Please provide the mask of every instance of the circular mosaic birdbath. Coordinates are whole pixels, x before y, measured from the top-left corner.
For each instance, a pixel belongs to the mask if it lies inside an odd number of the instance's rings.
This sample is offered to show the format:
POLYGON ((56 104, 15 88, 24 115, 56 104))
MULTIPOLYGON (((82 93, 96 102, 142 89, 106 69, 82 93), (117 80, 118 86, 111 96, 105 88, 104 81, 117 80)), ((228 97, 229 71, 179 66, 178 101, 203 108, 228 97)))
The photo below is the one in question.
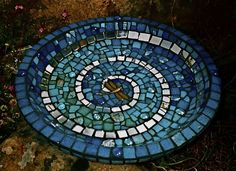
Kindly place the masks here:
POLYGON ((16 94, 19 106, 25 118, 33 128, 59 146, 62 150, 79 157, 106 163, 130 163, 146 161, 165 154, 182 146, 200 134, 212 118, 218 105, 220 96, 220 80, 217 75, 217 69, 206 51, 191 38, 169 26, 148 20, 126 17, 109 17, 105 18, 98 18, 79 22, 57 30, 48 35, 27 51, 18 71, 16 79, 16 94))

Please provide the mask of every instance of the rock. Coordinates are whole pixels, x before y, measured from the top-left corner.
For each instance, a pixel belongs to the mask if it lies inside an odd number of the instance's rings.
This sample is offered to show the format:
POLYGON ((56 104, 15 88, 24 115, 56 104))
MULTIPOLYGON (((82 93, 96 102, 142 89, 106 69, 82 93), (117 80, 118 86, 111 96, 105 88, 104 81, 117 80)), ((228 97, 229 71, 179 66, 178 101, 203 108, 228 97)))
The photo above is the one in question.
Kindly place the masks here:
POLYGON ((65 166, 65 164, 64 159, 60 157, 61 158, 58 158, 51 163, 51 170, 56 171, 64 170, 65 166))
POLYGON ((9 146, 7 147, 2 148, 2 152, 8 155, 12 154, 13 150, 13 148, 9 146))
POLYGON ((37 146, 37 143, 35 142, 30 143, 32 144, 27 143, 29 144, 26 144, 26 148, 27 148, 22 157, 22 159, 19 163, 18 161, 18 164, 22 170, 25 166, 26 166, 28 162, 33 162, 34 158, 35 158, 35 154, 37 146))

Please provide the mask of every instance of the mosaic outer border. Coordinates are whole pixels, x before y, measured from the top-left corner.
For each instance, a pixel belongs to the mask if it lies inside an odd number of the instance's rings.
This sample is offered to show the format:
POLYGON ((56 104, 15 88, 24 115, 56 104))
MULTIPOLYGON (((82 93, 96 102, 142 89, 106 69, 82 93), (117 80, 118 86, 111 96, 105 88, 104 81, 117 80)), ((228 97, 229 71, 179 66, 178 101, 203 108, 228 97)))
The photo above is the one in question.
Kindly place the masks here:
MULTIPOLYGON (((19 69, 15 81, 16 98, 17 97, 19 107, 23 115, 29 124, 38 132, 59 146, 64 151, 79 157, 99 162, 116 164, 121 163, 129 163, 140 162, 155 158, 165 154, 183 146, 202 132, 210 122, 214 115, 220 99, 220 80, 217 73, 217 69, 208 53, 193 39, 181 32, 164 24, 144 19, 114 16, 116 17, 98 18, 75 23, 57 30, 43 38, 35 45, 31 49, 27 51, 23 60, 19 67, 19 69), (142 23, 163 30, 167 33, 170 33, 174 35, 184 42, 191 46, 191 48, 195 50, 204 62, 208 70, 210 84, 209 93, 209 98, 202 111, 202 114, 186 127, 182 128, 174 137, 179 140, 180 144, 175 144, 171 138, 171 137, 164 139, 159 142, 155 142, 141 146, 130 146, 117 149, 115 148, 110 148, 99 146, 100 141, 83 142, 80 138, 76 136, 76 133, 70 130, 66 130, 65 132, 58 130, 42 121, 43 114, 39 115, 33 108, 31 103, 27 95, 28 90, 26 77, 29 71, 28 70, 32 61, 38 50, 50 41, 67 32, 76 28, 98 22, 117 22, 119 21, 124 21, 142 23), (117 150, 123 154, 118 158, 111 153, 117 150), (89 142, 90 146, 86 146, 89 142)), ((139 31, 138 28, 132 28, 133 31, 139 31)), ((46 110, 41 113, 47 113, 46 110)))

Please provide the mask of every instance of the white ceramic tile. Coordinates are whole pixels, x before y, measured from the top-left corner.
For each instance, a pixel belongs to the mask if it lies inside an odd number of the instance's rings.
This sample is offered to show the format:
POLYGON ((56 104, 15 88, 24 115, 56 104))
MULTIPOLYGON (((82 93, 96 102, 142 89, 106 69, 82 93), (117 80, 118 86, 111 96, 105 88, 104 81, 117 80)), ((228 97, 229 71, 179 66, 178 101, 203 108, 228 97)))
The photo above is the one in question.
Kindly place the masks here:
POLYGON ((150 37, 150 34, 144 33, 140 33, 139 38, 137 38, 141 41, 147 41, 145 42, 149 41, 150 37))
POLYGON ((54 69, 54 67, 52 67, 49 63, 46 68, 46 71, 50 73, 52 73, 54 69))
POLYGON ((91 103, 87 100, 85 99, 84 99, 82 99, 81 102, 87 106, 91 103))
POLYGON ((80 125, 76 125, 72 130, 78 133, 81 133, 82 132, 84 128, 81 126, 80 125))
POLYGON ((162 108, 161 107, 158 111, 158 115, 159 114, 163 116, 166 114, 166 110, 162 108))
POLYGON ((135 128, 137 129, 139 133, 142 133, 148 130, 147 129, 143 124, 140 125, 135 128))
POLYGON ((88 71, 92 69, 94 66, 93 65, 89 65, 84 68, 84 69, 88 71))
POLYGON ((132 82, 132 79, 131 79, 127 77, 126 76, 126 80, 129 82, 132 82))
POLYGON ((126 60, 127 62, 131 62, 133 59, 129 57, 126 57, 126 60))
POLYGON ((67 118, 61 115, 61 116, 57 118, 58 122, 62 123, 66 121, 67 119, 67 118))
POLYGON ((79 86, 77 86, 75 90, 77 91, 75 92, 81 92, 81 85, 79 86))
POLYGON ((49 111, 55 110, 55 109, 54 105, 50 104, 48 104, 47 106, 46 104, 46 109, 49 111))
POLYGON ((166 96, 163 96, 163 101, 169 103, 170 101, 170 97, 166 96))
POLYGON ((121 111, 121 108, 119 107, 114 107, 110 109, 113 111, 111 112, 117 112, 121 111))
POLYGON ((86 70, 82 70, 80 73, 82 74, 80 75, 86 75, 87 73, 87 71, 86 70))
POLYGON ((138 99, 140 94, 138 93, 134 93, 133 98, 134 99, 138 99))
POLYGON ((81 81, 76 81, 76 86, 81 86, 81 81))
POLYGON ((95 137, 103 138, 105 133, 104 132, 103 130, 97 130, 95 133, 95 137))
POLYGON ((116 138, 116 136, 115 132, 106 132, 106 136, 105 134, 106 138, 116 138))
POLYGON ((127 130, 118 130, 117 133, 119 137, 119 138, 123 138, 128 137, 128 135, 126 131, 127 130))
POLYGON ((189 55, 189 53, 187 51, 183 50, 182 53, 183 57, 186 59, 189 55))
POLYGON ((138 133, 136 129, 134 128, 129 128, 127 131, 130 136, 134 135, 138 133))
POLYGON ((48 104, 51 103, 51 99, 49 98, 43 98, 43 102, 44 104, 48 104))
POLYGON ((137 102, 137 100, 132 100, 129 104, 130 106, 134 106, 137 102))
POLYGON ((115 62, 117 60, 116 57, 109 57, 108 60, 112 62, 115 62))
POLYGON ((174 44, 173 45, 171 48, 171 51, 175 52, 173 53, 179 54, 181 50, 181 49, 178 45, 174 44))
POLYGON ((153 119, 154 119, 159 122, 162 118, 163 117, 157 114, 156 113, 153 117, 153 119))
POLYGON ((139 93, 140 91, 139 86, 135 86, 134 89, 134 93, 139 93))
POLYGON ((125 60, 125 56, 118 56, 118 60, 120 61, 124 61, 125 60))
POLYGON ((78 75, 77 80, 82 81, 84 77, 80 75, 78 75))
POLYGON ((163 95, 170 95, 170 90, 168 89, 163 89, 162 91, 163 95))
POLYGON ((49 97, 49 95, 47 91, 42 91, 41 93, 41 97, 49 97))
POLYGON ((97 66, 101 63, 99 61, 95 61, 91 63, 95 66, 97 66))
POLYGON ((122 110, 126 110, 130 108, 131 107, 127 105, 123 105, 122 108, 122 110))
POLYGON ((149 71, 155 75, 158 73, 160 73, 154 68, 153 68, 149 71))
POLYGON ((170 48, 172 44, 172 42, 165 40, 164 39, 161 43, 161 47, 168 49, 170 49, 170 48))
POLYGON ((138 37, 139 33, 134 31, 129 31, 128 36, 128 38, 133 39, 138 39, 138 37))
POLYGON ((55 118, 56 118, 61 115, 60 111, 56 110, 49 113, 54 117, 55 118))
POLYGON ((82 93, 78 93, 77 96, 79 100, 80 100, 84 99, 84 95, 82 93))
POLYGON ((151 119, 143 124, 145 124, 145 125, 148 129, 154 126, 156 123, 153 119, 151 119))
POLYGON ((159 45, 162 39, 162 38, 156 36, 152 36, 150 41, 148 41, 152 44, 159 45))
POLYGON ((170 86, 166 83, 162 83, 161 86, 163 89, 168 89, 169 87, 170 86))
POLYGON ((86 127, 83 132, 84 135, 92 136, 95 130, 92 128, 90 128, 86 127))

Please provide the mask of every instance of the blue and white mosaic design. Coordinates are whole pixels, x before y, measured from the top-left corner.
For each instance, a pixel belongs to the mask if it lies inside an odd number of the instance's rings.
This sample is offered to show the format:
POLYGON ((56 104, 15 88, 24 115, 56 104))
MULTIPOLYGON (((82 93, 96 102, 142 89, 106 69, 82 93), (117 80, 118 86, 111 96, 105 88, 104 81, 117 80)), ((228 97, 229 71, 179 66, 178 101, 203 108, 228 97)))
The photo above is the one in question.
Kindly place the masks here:
POLYGON ((220 99, 220 80, 217 75, 217 69, 207 52, 192 39, 180 32, 163 24, 147 20, 127 17, 109 17, 105 18, 98 18, 79 22, 60 29, 47 36, 27 51, 18 72, 15 83, 18 102, 20 108, 27 121, 40 133, 59 146, 63 150, 79 157, 106 163, 130 163, 146 161, 165 154, 182 146, 202 132, 214 115, 220 99))

